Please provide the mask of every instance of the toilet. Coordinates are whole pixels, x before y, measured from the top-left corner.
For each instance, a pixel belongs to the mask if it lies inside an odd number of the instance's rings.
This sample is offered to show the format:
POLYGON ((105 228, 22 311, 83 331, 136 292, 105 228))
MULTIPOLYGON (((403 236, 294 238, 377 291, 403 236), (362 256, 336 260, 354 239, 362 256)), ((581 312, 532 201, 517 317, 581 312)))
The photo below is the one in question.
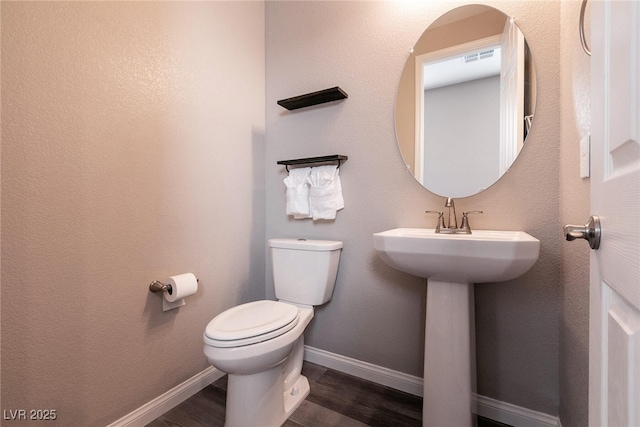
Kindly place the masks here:
POLYGON ((309 381, 301 373, 304 351, 304 331, 314 315, 314 306, 323 304, 331 299, 335 283, 343 243, 338 241, 295 239, 270 239, 268 243, 273 270, 275 294, 278 301, 264 300, 246 303, 224 311, 209 322, 204 333, 204 352, 211 364, 228 375, 225 427, 267 426, 281 426, 310 393, 309 381))

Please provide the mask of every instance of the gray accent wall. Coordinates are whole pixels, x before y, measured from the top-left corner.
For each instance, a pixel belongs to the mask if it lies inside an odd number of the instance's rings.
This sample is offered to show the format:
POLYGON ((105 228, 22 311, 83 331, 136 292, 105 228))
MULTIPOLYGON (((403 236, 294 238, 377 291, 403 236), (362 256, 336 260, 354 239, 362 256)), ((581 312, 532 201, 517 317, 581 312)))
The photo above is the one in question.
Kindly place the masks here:
MULTIPOLYGON (((268 2, 266 6, 266 169, 267 237, 299 237, 343 240, 344 247, 333 300, 318 309, 305 337, 308 345, 413 375, 422 376, 426 281, 391 269, 377 257, 372 244, 372 233, 398 227, 434 227, 436 218, 425 214, 424 210, 442 210, 445 201, 422 188, 407 171, 396 144, 393 117, 396 88, 409 51, 426 27, 444 12, 463 2, 268 2), (326 154, 344 154, 350 157, 340 168, 345 204, 334 221, 293 220, 285 215, 284 169, 275 161, 326 154), (277 100, 338 85, 350 95, 345 101, 289 112, 276 105, 277 100)), ((482 395, 549 414, 559 413, 559 336, 561 279, 559 217, 560 80, 560 2, 489 2, 511 16, 516 16, 534 54, 538 71, 538 104, 535 124, 524 150, 507 175, 494 186, 476 196, 457 200, 457 211, 476 209, 485 211, 472 219, 472 228, 523 230, 541 240, 540 260, 521 278, 505 283, 476 285, 476 305, 478 392, 482 395)), ((269 266, 267 296, 273 296, 269 266)))

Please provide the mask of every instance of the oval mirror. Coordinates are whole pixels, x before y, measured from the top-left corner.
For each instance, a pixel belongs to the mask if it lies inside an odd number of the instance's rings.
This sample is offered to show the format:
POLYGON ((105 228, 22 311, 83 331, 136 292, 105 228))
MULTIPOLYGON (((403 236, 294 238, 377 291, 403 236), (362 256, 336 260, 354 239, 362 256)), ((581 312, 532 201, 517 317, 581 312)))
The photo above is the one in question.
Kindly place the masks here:
POLYGON ((536 95, 534 62, 524 36, 513 20, 497 9, 482 5, 467 5, 452 10, 443 15, 427 28, 414 47, 401 76, 396 99, 395 120, 398 144, 407 168, 426 189, 441 196, 458 198, 474 195, 494 184, 511 166, 522 149, 532 124, 536 95))

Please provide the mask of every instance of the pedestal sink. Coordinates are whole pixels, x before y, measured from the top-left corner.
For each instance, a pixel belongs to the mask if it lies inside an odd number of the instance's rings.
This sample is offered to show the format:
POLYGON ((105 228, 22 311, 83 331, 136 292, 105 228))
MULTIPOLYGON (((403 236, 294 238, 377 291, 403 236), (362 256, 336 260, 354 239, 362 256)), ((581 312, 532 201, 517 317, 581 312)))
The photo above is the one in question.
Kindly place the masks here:
POLYGON ((540 242, 525 232, 507 231, 473 230, 472 234, 437 234, 434 229, 408 228, 398 228, 373 234, 374 247, 383 261, 396 269, 427 279, 427 300, 425 338, 423 426, 474 426, 474 412, 472 408, 472 394, 476 392, 475 357, 475 322, 473 288, 474 283, 507 281, 522 275, 531 268, 538 259, 540 242))

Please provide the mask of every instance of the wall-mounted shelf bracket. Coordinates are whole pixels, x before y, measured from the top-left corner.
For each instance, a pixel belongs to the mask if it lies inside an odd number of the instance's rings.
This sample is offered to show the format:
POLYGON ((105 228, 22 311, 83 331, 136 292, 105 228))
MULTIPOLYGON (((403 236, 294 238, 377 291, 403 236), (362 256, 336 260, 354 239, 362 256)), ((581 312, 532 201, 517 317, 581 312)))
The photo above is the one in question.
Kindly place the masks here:
POLYGON ((320 104, 339 100, 347 98, 348 94, 339 87, 335 87, 323 90, 298 96, 277 101, 279 105, 289 110, 293 110, 320 104))
POLYGON ((340 166, 341 162, 348 160, 348 156, 342 155, 327 155, 329 156, 324 156, 305 158, 298 159, 286 160, 277 161, 277 164, 284 165, 288 173, 289 169, 288 166, 292 165, 311 164, 327 163, 338 162, 338 169, 340 166))

